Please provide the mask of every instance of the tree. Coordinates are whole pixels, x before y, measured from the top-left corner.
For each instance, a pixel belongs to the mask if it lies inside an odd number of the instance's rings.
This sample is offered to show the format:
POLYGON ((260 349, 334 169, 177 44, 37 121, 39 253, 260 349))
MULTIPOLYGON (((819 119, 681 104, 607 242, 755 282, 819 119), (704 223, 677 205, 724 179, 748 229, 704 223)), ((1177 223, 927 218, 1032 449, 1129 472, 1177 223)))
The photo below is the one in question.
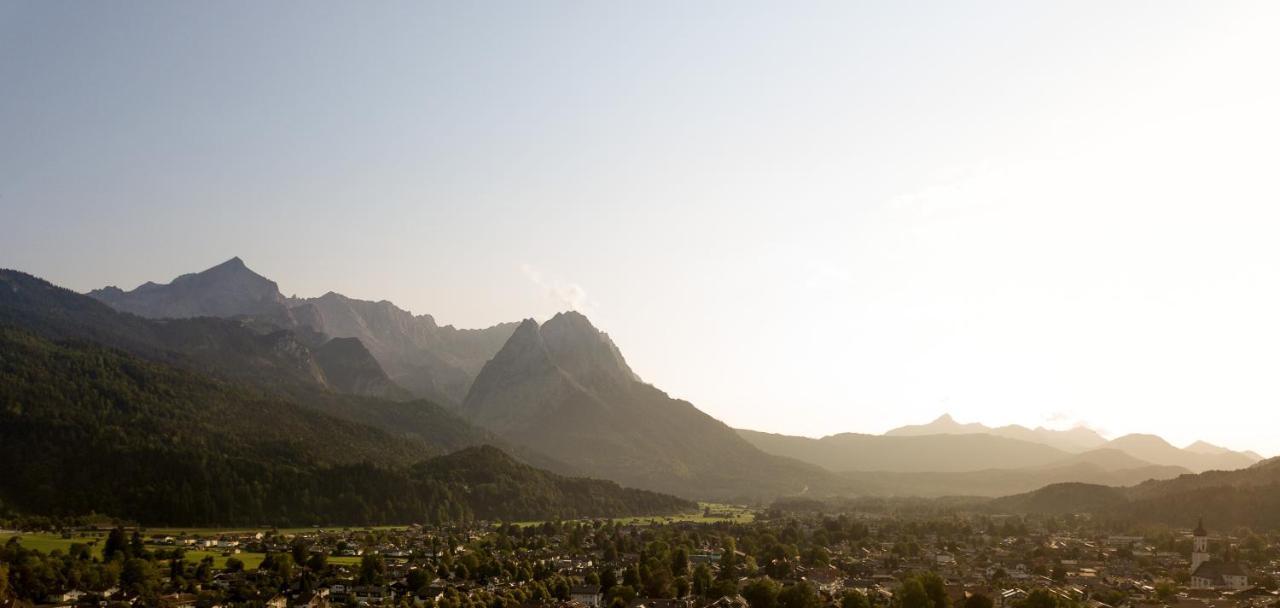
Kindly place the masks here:
POLYGON ((737 571, 737 550, 736 541, 730 536, 723 545, 720 561, 720 569, 719 578, 723 580, 736 580, 738 576, 737 571))
POLYGON ((867 597, 861 592, 857 590, 849 590, 844 593, 840 602, 840 608, 869 608, 869 603, 867 597))
POLYGON ((816 589, 805 580, 782 590, 778 596, 778 608, 820 608, 821 600, 816 589))
POLYGON ((771 578, 765 576, 750 582, 743 587, 741 594, 747 601, 751 608, 776 608, 781 587, 771 578))
POLYGON ((926 593, 929 597, 931 604, 934 608, 950 608, 950 598, 946 591, 945 583, 940 576, 933 572, 925 572, 918 577, 926 593))
POLYGON ((0 602, 10 598, 9 589, 9 565, 0 563, 0 602))
POLYGON ((158 578, 150 562, 140 558, 130 558, 125 561, 120 577, 120 586, 125 593, 137 597, 146 597, 153 594, 158 578))
POLYGON ((131 536, 129 544, 129 555, 132 557, 143 557, 145 553, 145 545, 139 532, 136 529, 131 536))
POLYGON ((647 597, 654 598, 668 598, 672 596, 672 585, 673 581, 671 573, 665 565, 651 558, 642 572, 643 588, 647 597))
POLYGON ((899 608, 932 608, 932 602, 921 583, 916 577, 912 577, 905 580, 902 585, 897 596, 899 608))
POLYGON ((705 564, 700 564, 693 570, 692 581, 692 590, 695 595, 706 597, 710 594, 713 581, 713 576, 709 567, 705 564))
POLYGON ((109 560, 114 559, 117 554, 123 554, 127 549, 126 541, 123 529, 119 526, 110 531, 104 544, 103 553, 104 559, 109 560))
POLYGON ((601 587, 601 592, 607 595, 612 588, 618 584, 616 571, 611 567, 606 567, 601 570, 599 577, 599 583, 601 587))
POLYGON ((1055 564, 1052 568, 1050 577, 1054 581, 1060 583, 1065 582, 1067 574, 1066 568, 1060 564, 1055 564))
POLYGON ((710 590, 710 595, 716 598, 735 595, 739 593, 738 584, 736 580, 726 579, 719 579, 714 582, 710 590))
POLYGON ((981 593, 973 593, 966 598, 964 604, 964 608, 993 608, 994 603, 991 597, 981 593))
POLYGON ((622 582, 623 584, 633 588, 641 588, 641 574, 638 565, 633 565, 624 569, 622 582))
POLYGON ((421 591, 431 582, 432 578, 428 570, 421 568, 415 568, 410 570, 406 577, 406 584, 411 591, 416 593, 421 591))
POLYGON ((671 554, 671 571, 674 576, 683 576, 689 573, 689 553, 687 548, 683 546, 678 546, 671 554))
POLYGON ((368 585, 378 585, 383 584, 386 570, 385 560, 379 555, 370 554, 366 554, 362 557, 361 561, 358 579, 359 584, 368 585))
POLYGON ((621 600, 624 606, 628 605, 635 598, 637 594, 634 588, 628 585, 616 585, 611 590, 615 603, 621 600))
POLYGON ((1047 590, 1042 588, 1037 588, 1030 592, 1027 597, 1022 600, 1017 604, 1017 608, 1061 608, 1058 597, 1047 590))

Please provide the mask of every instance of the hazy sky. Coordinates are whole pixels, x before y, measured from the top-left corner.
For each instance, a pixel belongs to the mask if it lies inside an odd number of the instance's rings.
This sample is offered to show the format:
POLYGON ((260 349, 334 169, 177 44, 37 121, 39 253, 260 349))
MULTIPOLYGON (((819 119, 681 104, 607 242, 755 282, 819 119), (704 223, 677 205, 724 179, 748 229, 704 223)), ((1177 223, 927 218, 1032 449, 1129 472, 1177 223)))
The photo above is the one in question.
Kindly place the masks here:
POLYGON ((1066 2, 733 2, 76 3, 0 1, 0 262, 75 289, 167 280, 238 255, 289 293, 384 299, 468 328, 578 307, 612 335, 640 376, 735 426, 812 435, 844 431, 876 432, 950 412, 963 421, 1065 425, 1081 420, 1111 433, 1155 431, 1182 445, 1196 438, 1275 455, 1280 443, 1280 3, 1066 2))

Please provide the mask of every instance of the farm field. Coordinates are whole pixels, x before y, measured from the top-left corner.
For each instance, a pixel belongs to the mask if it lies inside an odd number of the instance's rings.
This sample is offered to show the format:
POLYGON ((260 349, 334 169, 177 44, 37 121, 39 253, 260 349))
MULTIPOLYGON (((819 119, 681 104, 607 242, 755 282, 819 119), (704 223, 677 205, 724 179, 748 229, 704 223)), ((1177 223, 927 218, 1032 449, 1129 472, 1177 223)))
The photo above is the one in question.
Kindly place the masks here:
MULTIPOLYGON (((749 523, 754 521, 755 511, 745 506, 700 502, 698 512, 664 516, 643 516, 612 518, 610 520, 626 525, 640 525, 654 523, 663 524, 687 522, 692 523, 717 523, 722 522, 749 523)), ((513 522, 520 526, 541 525, 545 520, 531 520, 527 521, 513 522)))
MULTIPOLYGON (((722 522, 749 523, 754 520, 755 511, 747 507, 715 503, 700 503, 698 512, 667 516, 651 516, 616 518, 612 520, 628 525, 665 524, 686 522, 695 523, 713 523, 722 522)), ((95 556, 100 558, 107 533, 79 534, 66 538, 57 533, 20 533, 0 531, 0 545, 17 535, 22 546, 48 553, 56 550, 69 551, 73 544, 90 544, 95 556)), ((220 536, 264 531, 269 528, 239 527, 222 528, 145 528, 141 530, 149 550, 172 550, 174 546, 151 543, 150 539, 157 536, 195 536, 205 538, 216 538, 220 536)), ((264 553, 244 552, 228 555, 216 550, 186 549, 183 556, 188 562, 197 563, 208 556, 213 558, 215 567, 222 568, 230 557, 240 559, 247 569, 256 569, 266 557, 264 553)), ((280 528, 275 532, 286 535, 314 532, 321 529, 336 530, 400 530, 407 526, 355 527, 350 528, 334 526, 326 528, 314 527, 280 528)), ((329 556, 329 563, 339 565, 359 565, 360 557, 329 556)), ((521 526, 541 525, 543 520, 514 522, 521 526)))
MULTIPOLYGON (((65 538, 55 533, 21 533, 5 532, 0 534, 0 544, 8 543, 11 538, 16 536, 23 547, 49 553, 55 550, 69 551, 73 544, 90 544, 95 557, 101 558, 102 545, 106 537, 106 533, 96 536, 76 536, 65 538)), ((206 557, 212 557, 216 568, 223 568, 230 557, 235 557, 243 562, 246 569, 256 569, 266 557, 264 553, 243 552, 232 555, 224 555, 223 552, 189 549, 184 551, 184 559, 191 563, 198 563, 206 557)), ((329 563, 339 565, 357 565, 360 561, 360 557, 329 556, 329 563)), ((217 535, 225 533, 231 530, 197 529, 187 529, 186 532, 205 535, 217 535)), ((176 547, 147 543, 148 550, 170 550, 176 547)), ((162 533, 170 535, 175 533, 147 530, 147 535, 162 533)), ((303 532, 311 529, 298 529, 303 532)))

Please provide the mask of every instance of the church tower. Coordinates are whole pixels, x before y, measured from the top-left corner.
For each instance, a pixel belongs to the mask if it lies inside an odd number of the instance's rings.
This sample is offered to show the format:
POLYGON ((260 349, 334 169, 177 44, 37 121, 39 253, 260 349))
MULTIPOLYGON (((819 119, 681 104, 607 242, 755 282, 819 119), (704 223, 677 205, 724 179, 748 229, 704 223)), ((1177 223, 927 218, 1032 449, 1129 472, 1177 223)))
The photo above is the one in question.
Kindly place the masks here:
POLYGON ((1203 520, 1201 517, 1196 528, 1193 533, 1193 548, 1191 556, 1191 566, 1190 571, 1194 574, 1202 564, 1210 560, 1207 533, 1203 526, 1203 520))

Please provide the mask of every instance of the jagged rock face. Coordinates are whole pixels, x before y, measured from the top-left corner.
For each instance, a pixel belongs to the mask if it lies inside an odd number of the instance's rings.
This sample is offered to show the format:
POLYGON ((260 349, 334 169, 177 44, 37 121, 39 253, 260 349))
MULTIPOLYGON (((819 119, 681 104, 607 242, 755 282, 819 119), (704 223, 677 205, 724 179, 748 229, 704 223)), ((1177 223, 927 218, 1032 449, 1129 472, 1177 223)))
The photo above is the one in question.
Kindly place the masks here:
POLYGON ((572 386, 573 381, 553 360, 535 321, 527 319, 519 325, 505 345, 481 371, 463 405, 463 410, 467 415, 495 432, 506 433, 526 428, 541 418, 554 416, 558 406, 582 389, 572 386))
POLYGON ((327 384, 333 389, 343 393, 399 400, 407 399, 411 396, 408 391, 400 387, 390 380, 381 367, 359 340, 354 338, 333 338, 314 350, 314 359, 323 372, 327 384))
MULTIPOLYGON (((290 329, 309 346, 317 349, 330 338, 358 338, 392 382, 413 394, 451 407, 461 402, 480 368, 500 349, 516 326, 513 322, 484 329, 464 330, 438 325, 430 315, 414 315, 386 301, 373 302, 353 299, 331 292, 313 299, 285 299, 276 283, 252 271, 237 257, 207 270, 178 277, 168 284, 148 283, 128 292, 110 286, 87 294, 118 310, 153 319, 207 317, 236 318, 258 333, 269 334, 279 329, 290 329)), ((398 398, 398 391, 381 388, 382 380, 374 376, 364 376, 367 381, 357 393, 398 398)), ((341 370, 331 367, 343 358, 331 358, 329 374, 353 378, 365 374, 359 369, 341 370)))
POLYGON ((262 317, 278 322, 283 328, 292 324, 291 315, 276 283, 249 270, 240 258, 236 257, 204 271, 180 276, 168 284, 146 283, 131 291, 110 287, 93 291, 88 294, 118 310, 149 318, 186 318, 206 316, 228 318, 245 316, 262 317))
POLYGON ((293 316, 300 323, 330 336, 359 339, 384 369, 392 381, 418 396, 449 405, 459 404, 485 362, 498 352, 515 327, 514 322, 476 330, 460 330, 450 326, 439 326, 430 315, 414 315, 385 301, 376 302, 353 299, 331 292, 317 298, 291 301, 293 316))
POLYGON ((686 402, 673 399, 636 377, 613 342, 579 313, 561 313, 541 326, 531 320, 524 321, 476 378, 459 412, 471 421, 594 475, 648 489, 658 489, 690 497, 761 498, 802 491, 811 484, 831 483, 830 474, 811 466, 762 453, 737 436, 733 430, 686 402))
POLYGON ((572 311, 558 314, 544 324, 539 331, 547 352, 560 368, 585 386, 605 390, 640 381, 639 377, 630 369, 618 348, 606 334, 597 330, 581 313, 572 311))

